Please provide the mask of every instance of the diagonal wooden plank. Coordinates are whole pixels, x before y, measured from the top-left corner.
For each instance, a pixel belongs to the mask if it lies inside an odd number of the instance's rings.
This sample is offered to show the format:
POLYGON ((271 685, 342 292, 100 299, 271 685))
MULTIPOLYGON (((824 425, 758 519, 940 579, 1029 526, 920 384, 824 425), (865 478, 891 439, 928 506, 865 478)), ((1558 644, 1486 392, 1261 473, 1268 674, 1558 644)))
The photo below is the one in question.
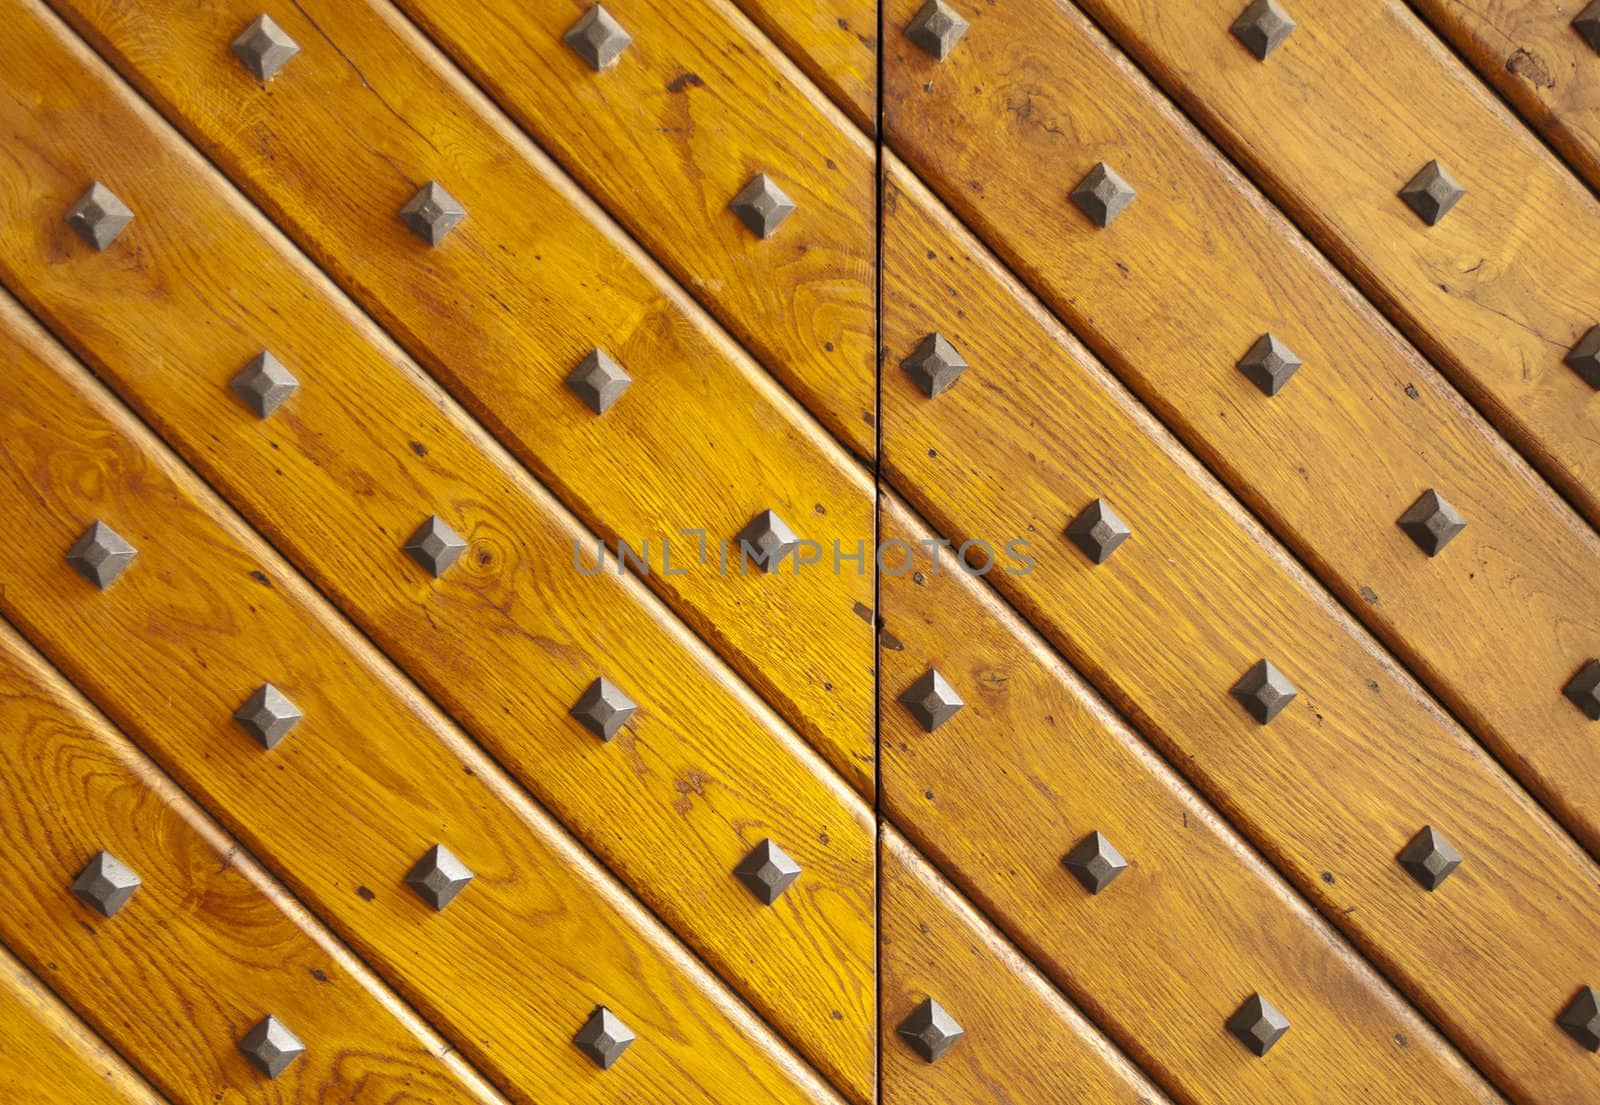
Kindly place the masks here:
POLYGON ((765 31, 863 130, 870 134, 876 132, 877 98, 877 5, 854 0, 732 0, 739 8, 765 31))

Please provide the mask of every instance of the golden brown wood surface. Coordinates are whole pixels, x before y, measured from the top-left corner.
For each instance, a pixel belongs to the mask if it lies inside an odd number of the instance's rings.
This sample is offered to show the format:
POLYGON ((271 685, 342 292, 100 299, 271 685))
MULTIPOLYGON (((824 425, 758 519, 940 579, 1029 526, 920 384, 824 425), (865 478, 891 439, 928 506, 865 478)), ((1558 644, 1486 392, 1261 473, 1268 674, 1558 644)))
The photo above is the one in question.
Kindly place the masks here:
MULTIPOLYGON (((593 546, 584 531, 169 132, 37 19, 19 19, 6 39, 38 100, 0 100, 0 121, 17 155, 0 163, 0 276, 53 324, 102 375, 333 598, 671 926, 836 1081, 862 1095, 872 1079, 871 815, 857 798, 633 579, 575 572, 572 545, 593 546), (88 179, 104 177, 141 213, 115 249, 96 255, 60 219, 88 179), (304 381, 301 390, 264 422, 235 399, 226 383, 260 349, 268 349, 304 381), (728 872, 769 835, 805 868, 805 878, 776 908, 765 908, 728 872), (611 678, 641 709, 612 744, 602 744, 567 713, 597 676, 611 678), (445 578, 434 581, 400 550, 413 529, 435 512, 472 543, 445 578)), ((786 573, 773 578, 714 577, 731 591, 765 595, 800 580, 786 573)), ((871 635, 868 623, 850 611, 850 635, 871 635)), ((784 667, 799 662, 786 648, 771 658, 784 667)))
MULTIPOLYGON (((1588 244, 1600 237, 1600 203, 1399 0, 1294 0, 1295 33, 1262 64, 1228 32, 1243 6, 1233 0, 1082 0, 1080 5, 1137 57, 1442 369, 1590 518, 1600 525, 1600 447, 1593 429, 1600 396, 1563 362, 1568 351, 1599 319, 1600 255, 1588 244), (1466 196, 1437 226, 1427 227, 1397 196, 1416 173, 1436 159, 1466 188, 1466 196)), ((1054 21, 1067 0, 1025 0, 996 10, 1037 44, 1041 20, 1054 21)))
MULTIPOLYGON (((519 1102, 834 1102, 840 1100, 475 746, 324 604, 305 582, 5 299, 0 299, 0 336, 9 370, 0 377, 0 527, 26 539, 0 543, 0 611, 99 707, 512 1099, 519 1102), (140 551, 133 564, 108 589, 100 590, 69 566, 64 553, 94 520, 103 520, 140 551), (239 706, 266 681, 281 689, 304 716, 278 747, 265 751, 232 718, 239 706), (450 849, 475 876, 444 912, 434 912, 402 880, 435 843, 450 849), (603 1072, 572 1044, 573 1035, 600 1004, 615 1012, 640 1038, 614 1067, 603 1072)), ((729 867, 703 867, 694 892, 708 917, 715 903, 739 901, 739 927, 753 929, 781 914, 726 895, 729 867)), ((787 897, 788 909, 847 914, 819 871, 787 897)), ((367 541, 369 564, 402 557, 392 544, 367 541)), ((816 987, 840 984, 837 966, 817 972, 816 987)), ((592 745, 571 745, 570 759, 595 760, 592 745)), ((557 729, 556 718, 529 733, 557 729)))
MULTIPOLYGON (((1600 972, 1600 952, 1586 936, 1600 912, 1600 869, 1263 531, 898 164, 891 161, 884 212, 884 340, 892 362, 909 353, 930 329, 944 330, 972 366, 951 389, 930 402, 899 369, 884 372, 884 472, 944 539, 991 541, 1001 565, 986 577, 1129 717, 1210 801, 1411 997, 1504 1090, 1525 1105, 1586 1102, 1593 1093, 1594 1059, 1559 1030, 1553 1019, 1584 981, 1600 972), (1437 827, 1467 858, 1437 893, 1425 892, 1395 860, 1402 848, 1428 824, 1437 827), (1230 695, 1230 687, 1265 657, 1298 688, 1298 698, 1264 728, 1230 695), (1096 566, 1062 535, 1068 522, 1101 497, 1133 531, 1107 563, 1096 566), (1004 545, 1015 538, 1032 542, 1032 571, 1008 575, 1004 545)), ((896 696, 907 687, 886 668, 883 694, 896 696)), ((970 627, 958 617, 944 635, 962 641, 970 627)))
POLYGON ((12 1105, 163 1105, 162 1099, 98 1038, 26 968, 0 946, 0 1093, 12 1105))
MULTIPOLYGON (((1024 1, 982 14, 946 62, 936 65, 909 42, 890 48, 888 138, 931 183, 1248 503, 1590 849, 1600 852, 1600 742, 1561 689, 1600 647, 1600 545, 1594 533, 1279 215, 1087 25, 1058 5, 1024 1), (1109 228, 1098 229, 1073 206, 1066 193, 1100 160, 1113 165, 1139 194, 1109 228), (1467 528, 1435 558, 1424 553, 1396 522, 1430 488, 1464 516, 1467 528), (1306 363, 1271 399, 1235 367, 1261 336, 1274 333, 1306 363), (945 140, 954 130, 972 135, 966 143, 945 140)), ((940 329, 961 348, 960 322, 946 309, 929 313, 916 337, 940 329)), ((897 0, 888 11, 899 21, 914 4, 897 0)), ((890 346, 890 369, 913 348, 890 346)))
POLYGON ((173 1104, 247 1100, 259 1094, 263 1078, 236 1046, 268 1014, 280 1019, 307 1048, 273 1083, 276 1101, 447 1102, 503 1102, 486 1083, 297 904, 12 632, 0 623, 0 733, 0 826, 8 845, 0 854, 0 874, 8 890, 0 935, 122 1054, 130 1056, 173 1104), (77 873, 103 849, 136 873, 142 884, 111 918, 97 913, 68 889, 77 873))
MULTIPOLYGON (((937 537, 891 496, 884 496, 882 537, 919 550, 914 558, 897 555, 882 577, 883 809, 1177 1100, 1187 1103, 1371 1101, 1499 1101, 1498 1097, 1420 1017, 1271 871, 982 581, 961 572, 951 550, 932 551, 937 537), (1260 1061, 1223 1029, 1235 1009, 1258 991, 1291 1021, 1289 1033, 1260 1061), (966 705, 930 735, 897 700, 930 666, 939 669, 966 705), (1130 866, 1101 892, 1091 895, 1063 865, 1062 858, 1092 832, 1102 832, 1130 866)), ((893 888, 892 861, 882 859, 885 884, 893 888)))
POLYGON ((804 69, 861 128, 872 134, 876 131, 877 48, 878 31, 876 6, 853 0, 732 0, 804 69))
MULTIPOLYGON (((304 248, 603 538, 654 549, 648 582, 864 794, 871 789, 871 640, 855 607, 871 603, 870 577, 855 571, 718 572, 716 542, 727 541, 738 564, 737 533, 759 512, 772 508, 800 536, 828 551, 871 540, 871 485, 851 457, 432 47, 386 0, 305 2, 278 15, 303 51, 268 85, 255 81, 225 46, 260 10, 253 0, 197 6, 177 0, 64 0, 53 5, 166 111, 304 248), (432 250, 396 217, 401 206, 429 179, 437 179, 466 207, 467 218, 432 250), (562 382, 596 346, 611 354, 635 380, 616 405, 597 418, 562 382), (685 530, 702 530, 712 546, 709 565, 690 561, 697 543, 685 530), (813 626, 774 647, 774 622, 813 626), (661 570, 661 540, 677 543, 673 575, 661 570)), ((595 76, 570 66, 569 80, 591 83, 595 76)), ((782 232, 762 246, 796 248, 782 232)), ((724 210, 728 233, 743 228, 724 210)))

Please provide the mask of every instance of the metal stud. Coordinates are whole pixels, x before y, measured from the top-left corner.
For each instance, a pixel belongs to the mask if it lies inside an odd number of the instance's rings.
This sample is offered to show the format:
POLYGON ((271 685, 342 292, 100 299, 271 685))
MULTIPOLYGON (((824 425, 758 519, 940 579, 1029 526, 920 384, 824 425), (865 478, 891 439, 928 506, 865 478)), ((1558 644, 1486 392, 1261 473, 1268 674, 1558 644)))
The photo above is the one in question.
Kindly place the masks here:
POLYGON ((632 382, 631 376, 606 353, 597 347, 566 378, 566 384, 596 414, 604 414, 620 397, 632 382))
POLYGON ((617 1016, 604 1006, 598 1006, 573 1039, 574 1044, 602 1069, 609 1069, 636 1039, 636 1034, 617 1016))
POLYGON ((72 892, 87 905, 93 908, 108 918, 112 917, 124 906, 141 884, 139 876, 109 852, 102 850, 95 854, 88 863, 77 875, 71 885, 72 892))
POLYGON ((1099 894, 1129 866, 1126 860, 1101 832, 1095 831, 1088 835, 1063 857, 1062 863, 1091 894, 1099 894))
POLYGON ((764 510, 754 516, 735 537, 735 545, 742 559, 747 558, 768 573, 777 571, 783 558, 798 549, 799 539, 786 523, 773 510, 764 510))
POLYGON ((418 528, 404 546, 406 552, 422 567, 436 578, 442 576, 467 548, 467 542, 437 515, 433 515, 418 528))
POLYGON ((751 231, 763 239, 771 237, 779 227, 796 209, 796 204, 764 173, 759 173, 730 202, 730 208, 751 231))
POLYGON ((1582 667, 1566 685, 1563 691, 1564 695, 1588 717, 1592 720, 1600 720, 1600 659, 1591 659, 1582 667))
POLYGON ((632 37, 602 5, 597 4, 589 9, 566 33, 563 40, 572 49, 596 72, 612 66, 632 41, 632 37))
POLYGON ((964 1034, 964 1029, 947 1011, 931 998, 926 998, 897 1027, 897 1034, 920 1056, 930 1064, 942 1057, 964 1034))
POLYGON ((231 50, 246 68, 260 81, 270 80, 301 50, 298 45, 268 14, 261 14, 231 43, 231 50))
POLYGON ((1557 1018, 1557 1023, 1572 1039, 1591 1052, 1600 1051, 1600 997, 1592 987, 1583 986, 1557 1018))
POLYGON ((230 388, 245 404, 261 418, 269 417, 299 386, 299 382, 270 352, 262 351, 230 380, 230 388))
POLYGON ((1249 670, 1231 689, 1231 693, 1258 722, 1264 725, 1270 723, 1297 695, 1296 687, 1269 661, 1263 658, 1249 670))
POLYGON ((232 716, 265 749, 269 750, 276 746, 302 718, 302 714, 290 699, 270 683, 266 683, 252 695, 232 716))
POLYGON ((1296 27, 1295 21, 1276 0, 1254 0, 1231 26, 1232 34, 1262 62, 1285 41, 1296 27))
POLYGON ((467 215, 466 209, 436 181, 429 181, 400 209, 399 217, 416 235, 432 246, 437 246, 467 215))
POLYGON ((935 332, 927 335, 910 356, 901 361, 901 366, 929 399, 934 398, 950 388, 969 366, 948 339, 935 332))
POLYGON ((766 905, 773 905, 802 873, 802 868, 772 840, 764 839, 734 868, 734 873, 751 892, 766 905))
POLYGON ((1574 19, 1572 25, 1595 52, 1600 53, 1600 0, 1593 0, 1574 19))
POLYGON ((275 1079, 306 1051, 305 1045, 275 1016, 270 1015, 254 1026, 236 1046, 268 1078, 275 1079))
POLYGON ((906 36, 936 61, 942 61, 947 58, 969 28, 969 24, 944 0, 928 0, 905 29, 906 36))
POLYGON ((1565 359, 1565 363, 1570 367, 1593 389, 1600 390, 1600 324, 1589 330, 1571 349, 1565 359))
POLYGON ((436 911, 442 911, 467 885, 473 878, 473 872, 442 844, 435 844, 422 856, 403 880, 414 890, 419 897, 436 911))
POLYGON ((89 187, 67 212, 65 220, 81 237, 98 251, 105 251, 134 218, 133 212, 113 192, 96 180, 89 187))
POLYGON ((1290 1023, 1286 1017, 1259 994, 1253 994, 1227 1022, 1227 1029, 1256 1056, 1263 1056, 1289 1031, 1290 1023))
POLYGON ((1131 535, 1131 528, 1115 514, 1105 500, 1096 498, 1066 527, 1065 534, 1094 564, 1103 564, 1131 535))
POLYGON ((957 713, 966 704, 937 669, 931 668, 900 696, 900 700, 929 733, 933 732, 957 713))
POLYGON ((1101 162, 1095 166, 1070 194, 1071 200, 1095 223, 1102 228, 1108 226, 1117 215, 1132 202, 1136 195, 1135 190, 1105 163, 1101 162))
POLYGON ((1437 225, 1465 194, 1465 188, 1435 159, 1424 166, 1400 192, 1401 199, 1429 226, 1437 225))
POLYGON ((611 741, 637 710, 637 704, 619 688, 603 676, 593 681, 571 710, 570 715, 578 720, 597 737, 606 742, 611 741))
POLYGON ((102 590, 108 588, 127 568, 138 554, 136 549, 104 522, 95 521, 80 537, 68 551, 67 560, 79 573, 102 590))
POLYGON ((1269 332, 1261 336, 1236 366, 1248 378, 1267 396, 1274 396, 1280 392, 1303 363, 1289 347, 1269 332))
POLYGON ((1439 554, 1466 526, 1466 521, 1437 491, 1429 489, 1398 519, 1398 524, 1430 558, 1439 554))
POLYGON ((1438 888, 1462 862, 1463 857, 1445 837, 1429 825, 1423 828, 1398 855, 1397 860, 1423 887, 1431 892, 1438 888))

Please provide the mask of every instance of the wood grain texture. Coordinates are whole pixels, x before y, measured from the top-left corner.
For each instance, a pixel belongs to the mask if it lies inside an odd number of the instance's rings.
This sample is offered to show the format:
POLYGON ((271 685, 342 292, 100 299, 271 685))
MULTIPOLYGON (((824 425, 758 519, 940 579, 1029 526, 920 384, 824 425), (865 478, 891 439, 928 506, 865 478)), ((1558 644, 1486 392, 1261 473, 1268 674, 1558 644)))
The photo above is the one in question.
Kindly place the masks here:
MULTIPOLYGON (((1210 801, 1407 993, 1501 1088, 1524 1103, 1579 1105, 1593 1097, 1594 1058, 1558 1030, 1552 1019, 1580 985, 1600 972, 1600 952, 1586 936, 1600 912, 1600 873, 1593 862, 1261 529, 899 165, 892 162, 885 202, 885 342, 891 361, 907 354, 930 328, 947 326, 972 366, 953 389, 929 402, 901 370, 884 373, 884 472, 941 536, 953 542, 1030 540, 1033 568, 1025 575, 992 570, 987 578, 1128 716, 1210 801), (1439 828, 1467 859, 1435 894, 1423 891, 1396 862, 1396 854, 1426 824, 1439 828), (1134 532, 1107 564, 1096 566, 1063 536, 1064 526, 1095 498, 1104 498, 1134 532), (1266 728, 1253 721, 1228 691, 1261 658, 1268 658, 1298 687, 1299 697, 1266 728)), ((970 622, 957 617, 944 631, 959 649, 970 622)), ((1045 871, 1064 841, 1053 837, 1037 869, 1045 871)), ((906 686, 885 671, 884 693, 898 695, 906 686)), ((968 664, 969 679, 989 669, 968 664)))
POLYGON ((869 142, 773 45, 718 0, 620 0, 606 7, 634 38, 615 66, 596 74, 563 42, 563 34, 591 5, 590 0, 532 4, 461 4, 452 0, 399 0, 405 10, 693 294, 836 435, 864 457, 875 449, 874 290, 875 230, 874 154, 869 142), (756 238, 727 208, 732 198, 758 173, 766 172, 798 206, 770 240, 756 238))
MULTIPOLYGON (((519 1102, 834 1102, 839 1100, 491 762, 324 604, 302 579, 65 357, 7 298, 0 302, 0 335, 9 368, 0 381, 0 529, 26 536, 0 545, 0 610, 79 688, 510 1097, 519 1102), (104 592, 77 575, 63 552, 95 518, 105 521, 141 551, 130 569, 104 592), (236 708, 266 680, 281 689, 305 715, 281 745, 266 753, 231 718, 236 708), (436 842, 445 845, 476 875, 445 912, 436 913, 402 883, 415 861, 436 842), (603 1073, 572 1045, 572 1034, 601 1003, 616 1012, 641 1037, 621 1062, 603 1073)), ((791 910, 836 908, 830 877, 820 870, 787 899, 791 910)), ((702 868, 696 910, 709 918, 725 903, 726 868, 702 868)), ((782 912, 740 904, 739 925, 780 925, 782 912)), ((525 738, 562 731, 555 719, 527 726, 525 738)))
MULTIPOLYGON (((985 11, 942 67, 908 44, 890 53, 890 139, 941 193, 1339 596, 1590 849, 1600 854, 1600 745, 1593 724, 1560 693, 1575 672, 1600 649, 1600 546, 1593 531, 1309 245, 1082 19, 1050 1, 1023 1, 985 11), (1139 195, 1109 228, 1100 231, 1066 198, 1073 185, 1102 159, 1128 179, 1139 195), (1468 527, 1441 555, 1430 559, 1396 523, 1430 487, 1463 513, 1468 527), (1269 331, 1306 361, 1281 393, 1269 399, 1235 365, 1269 331)), ((962 324, 946 310, 923 321, 961 345, 962 324)), ((890 367, 911 350, 891 346, 890 367)))
MULTIPOLYGON (((866 806, 633 577, 580 575, 573 567, 574 542, 593 555, 589 535, 177 138, 40 18, 19 18, 6 38, 25 96, 0 99, 0 121, 13 156, 0 161, 0 278, 27 298, 124 397, 223 492, 702 956, 836 1081, 862 1094, 871 1083, 873 1044, 872 824, 866 806), (111 252, 94 254, 61 221, 86 179, 106 178, 140 214, 111 252), (264 347, 300 377, 303 387, 270 420, 260 421, 227 390, 227 380, 264 347), (776 839, 807 871, 776 908, 764 908, 728 873, 764 837, 776 839), (604 674, 641 706, 614 743, 603 745, 567 714, 584 689, 604 674), (433 512, 469 539, 470 549, 442 580, 433 580, 400 551, 407 537, 433 512)), ((755 599, 808 580, 787 575, 768 578, 712 577, 756 616, 777 617, 755 599)), ((786 641, 768 659, 785 671, 804 662, 786 641)), ((851 612, 848 633, 870 639, 870 625, 851 612)), ((853 640, 843 640, 834 662, 852 664, 853 640)), ((857 657, 870 686, 871 653, 857 657)))
POLYGON ((164 1105, 163 1100, 73 1014, 54 994, 6 950, 0 947, 0 1092, 12 1105, 164 1105))
POLYGON ((885 826, 880 851, 883 921, 881 936, 883 985, 881 1007, 884 1105, 998 1105, 1075 1100, 1111 1105, 1157 1105, 1168 1100, 1123 1056, 892 828, 885 826), (927 1063, 898 1037, 895 1027, 930 996, 959 1022, 966 1035, 935 1063, 927 1063))
POLYGON ((248 1100, 260 1096, 267 1081, 235 1046, 265 1015, 277 1016, 305 1043, 307 1051, 272 1083, 274 1101, 313 1103, 333 1098, 354 1103, 500 1102, 504 1100, 295 902, 6 626, 0 625, 0 731, 0 829, 9 843, 0 856, 8 903, 0 916, 0 935, 176 1105, 248 1100), (68 890, 75 875, 104 848, 138 874, 142 885, 114 917, 104 918, 68 890))
POLYGON ((1600 56, 1571 25, 1574 17, 1587 6, 1588 0, 1410 0, 1413 7, 1475 66, 1482 77, 1496 87, 1593 186, 1600 186, 1600 56))
POLYGON ((826 91, 857 125, 870 134, 876 132, 878 27, 876 7, 853 0, 732 0, 739 8, 755 22, 826 91))
POLYGON ((724 573, 690 561, 697 542, 682 531, 703 531, 715 550, 763 509, 775 509, 803 539, 852 549, 871 536, 871 482, 850 456, 388 3, 317 0, 278 14, 303 52, 268 86, 256 82, 225 46, 260 11, 256 0, 197 5, 180 0, 65 0, 54 5, 163 110, 600 536, 656 549, 647 581, 863 793, 871 792, 871 640, 855 606, 871 604, 871 581, 863 572, 724 573), (442 245, 431 250, 396 218, 401 205, 428 179, 439 179, 470 213, 442 245), (635 379, 624 398, 597 418, 562 382, 596 346, 605 348, 635 379), (807 624, 814 630, 773 647, 772 624, 807 624), (674 573, 661 571, 660 541, 677 543, 674 573))
MULTIPOLYGON (((1600 396, 1562 362, 1569 348, 1599 320, 1600 255, 1588 244, 1600 238, 1600 202, 1437 39, 1400 0, 1296 0, 1296 33, 1263 65, 1228 33, 1243 6, 1232 0, 1201 0, 1176 6, 1161 0, 1084 0, 1080 5, 1140 60, 1476 404, 1596 523, 1600 525, 1600 444, 1593 429, 1600 396), (1426 227, 1397 196, 1424 164, 1441 160, 1468 192, 1439 226, 1426 227)), ((1004 10, 1033 36, 1038 28, 1035 16, 1065 0, 1031 0, 1004 10)))

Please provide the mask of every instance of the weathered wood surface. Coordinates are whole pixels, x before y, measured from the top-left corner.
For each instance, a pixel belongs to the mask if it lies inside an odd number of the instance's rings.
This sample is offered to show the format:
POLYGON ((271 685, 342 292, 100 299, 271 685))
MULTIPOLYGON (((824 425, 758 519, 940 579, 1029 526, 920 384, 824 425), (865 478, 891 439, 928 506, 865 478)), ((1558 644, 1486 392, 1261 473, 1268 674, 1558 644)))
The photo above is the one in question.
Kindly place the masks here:
MULTIPOLYGON (((1589 720, 1561 695, 1566 683, 1600 648, 1600 543, 1593 532, 1345 281, 1082 18, 1050 0, 1023 0, 984 11, 947 61, 937 65, 902 36, 887 54, 887 138, 928 181, 1282 538, 1592 851, 1600 852, 1600 749, 1589 720), (1139 193, 1109 228, 1099 229, 1074 207, 1067 193, 1100 160, 1111 164, 1139 193), (1430 559, 1395 523, 1428 489, 1435 489, 1468 520, 1465 532, 1430 559), (1235 365, 1269 331, 1306 362, 1280 393, 1268 399, 1235 365)), ((959 327, 952 305, 933 301, 916 335, 959 327)), ((915 4, 894 0, 887 11, 900 21, 915 4)), ((891 368, 912 346, 889 346, 891 368)), ((1435 231, 1445 231, 1468 206, 1466 201, 1435 231)), ((1564 276, 1547 289, 1554 302, 1561 298, 1564 276)), ((1585 451, 1600 455, 1584 425, 1585 451)), ((921 273, 888 274, 908 285, 921 273)), ((905 423, 885 435, 906 441, 905 423)))
MULTIPOLYGON (((1556 1028, 1553 1017, 1600 968, 1600 951, 1588 937, 1600 908, 1600 868, 1226 494, 892 158, 885 201, 884 340, 891 362, 908 354, 931 328, 943 331, 972 366, 951 389, 930 402, 899 369, 884 373, 882 459, 886 474, 944 539, 991 541, 1000 564, 986 577, 1132 720, 1174 765, 1509 1094, 1526 1105, 1587 1102, 1594 1090, 1594 1060, 1556 1028), (1425 892, 1395 861, 1403 846, 1427 824, 1442 830, 1467 860, 1437 892, 1425 892), (1103 498, 1133 531, 1107 563, 1096 566, 1062 535, 1067 523, 1096 498, 1103 498), (1263 728, 1229 694, 1236 681, 1266 657, 1298 688, 1298 699, 1263 728), (1032 571, 1008 575, 1004 544, 1018 538, 1032 542, 1032 571)), ((910 666, 940 665, 932 651, 883 682, 885 696, 902 692, 910 666)), ((968 642, 969 620, 955 618, 943 630, 946 651, 968 642)), ((1048 870, 1062 841, 1052 840, 1037 869, 1048 870)), ((1012 804, 1000 802, 990 814, 1007 824, 1012 804)))
MULTIPOLYGON (((731 575, 689 561, 701 530, 713 547, 726 540, 737 564, 737 534, 757 512, 773 508, 798 535, 829 551, 871 540, 871 481, 850 456, 470 84, 390 4, 316 0, 278 14, 302 51, 274 81, 262 86, 225 47, 259 10, 255 0, 198 6, 177 0, 64 0, 53 6, 197 141, 271 216, 603 538, 655 548, 648 582, 863 793, 871 790, 871 640, 855 606, 872 602, 870 575, 853 571, 731 575), (395 213, 429 179, 437 179, 464 205, 469 215, 437 249, 425 246, 395 213), (562 382, 596 346, 614 356, 635 381, 615 406, 597 418, 562 382), (659 546, 665 537, 678 544, 673 575, 661 570, 659 546), (773 623, 811 625, 774 648, 773 623)), ((847 314, 861 318, 859 258, 847 275, 847 314)), ((797 250, 804 242, 783 232, 748 249, 797 250)), ((724 209, 719 241, 749 233, 724 209)), ((592 85, 596 76, 579 66, 562 66, 570 82, 592 85)))
MULTIPOLYGON (((872 826, 867 808, 634 579, 574 572, 572 546, 587 534, 176 138, 42 18, 18 18, 0 48, 36 97, 0 100, 0 121, 17 155, 0 163, 0 277, 52 324, 126 398, 638 894, 833 1079, 864 1095, 872 1075, 872 826), (87 180, 107 177, 140 215, 108 253, 94 254, 60 220, 87 180), (751 848, 770 835, 804 867, 807 876, 776 908, 765 909, 728 873, 751 848), (229 392, 226 381, 264 347, 298 375, 304 385, 272 418, 262 422, 229 392), (602 744, 567 714, 592 679, 604 674, 640 704, 640 712, 611 745, 602 744), (399 547, 434 512, 472 543, 443 580, 431 580, 399 547)), ((751 603, 747 617, 765 616, 759 598, 815 576, 721 577, 697 568, 751 603)), ((767 660, 787 671, 800 662, 785 641, 767 660)), ((849 634, 870 637, 869 622, 849 610, 849 634)), ((870 692, 871 654, 858 658, 870 692)))
POLYGON ((855 0, 732 0, 804 69, 868 134, 876 131, 878 13, 875 5, 867 5, 855 0))

